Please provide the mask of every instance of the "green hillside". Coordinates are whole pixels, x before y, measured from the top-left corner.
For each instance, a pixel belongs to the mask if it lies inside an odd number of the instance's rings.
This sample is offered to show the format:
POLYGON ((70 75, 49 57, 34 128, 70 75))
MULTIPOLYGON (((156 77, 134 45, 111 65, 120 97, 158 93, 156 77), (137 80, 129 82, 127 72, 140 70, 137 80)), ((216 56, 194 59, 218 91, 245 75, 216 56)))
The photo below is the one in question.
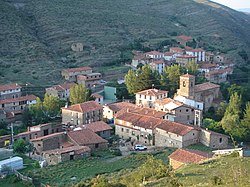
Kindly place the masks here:
MULTIPOLYGON (((48 85, 60 82, 60 70, 67 67, 90 65, 100 70, 100 66, 119 59, 121 49, 136 39, 142 38, 143 40, 155 39, 159 41, 169 38, 173 38, 173 33, 190 35, 199 40, 201 47, 209 47, 215 50, 226 52, 230 55, 237 54, 237 50, 245 49, 248 53, 250 49, 250 16, 206 1, 168 0, 141 0, 137 1, 129 0, 125 1, 121 0, 97 0, 93 1, 89 0, 45 0, 41 1, 37 0, 0 0, 0 19, 1 23, 0 32, 0 82, 6 82, 17 81, 43 85, 48 85), (71 51, 71 44, 77 42, 83 42, 85 51, 77 53, 71 51), (61 59, 68 58, 67 63, 61 59)), ((126 69, 122 69, 116 72, 121 75, 126 69)), ((106 76, 110 76, 110 72, 105 70, 106 76)), ((239 59, 236 55, 235 59, 239 59)))

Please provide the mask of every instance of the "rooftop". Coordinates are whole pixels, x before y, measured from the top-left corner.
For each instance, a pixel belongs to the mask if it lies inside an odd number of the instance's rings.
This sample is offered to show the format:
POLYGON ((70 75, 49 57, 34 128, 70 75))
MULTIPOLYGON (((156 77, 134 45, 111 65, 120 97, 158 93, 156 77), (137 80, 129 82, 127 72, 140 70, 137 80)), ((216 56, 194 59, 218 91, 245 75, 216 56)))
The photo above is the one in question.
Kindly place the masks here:
POLYGON ((10 99, 0 100, 0 104, 4 104, 17 102, 28 101, 36 100, 37 97, 34 95, 28 95, 24 96, 17 98, 10 99))
POLYGON ((163 98, 165 99, 158 100, 154 103, 156 103, 160 105, 165 105, 168 110, 172 110, 179 107, 184 105, 184 104, 180 102, 170 98, 163 98))
POLYGON ((168 92, 169 91, 154 89, 147 89, 149 90, 145 90, 135 93, 138 94, 143 95, 154 96, 158 96, 163 94, 167 94, 168 92))
POLYGON ((165 62, 163 61, 155 61, 151 62, 151 64, 165 64, 165 62))
POLYGON ((19 85, 15 83, 11 84, 8 84, 0 85, 0 91, 4 91, 11 90, 19 89, 23 88, 19 85))
POLYGON ((196 150, 184 149, 178 149, 170 155, 169 154, 169 158, 177 161, 183 163, 198 163, 209 158, 211 158, 211 155, 207 153, 200 151, 196 150))
POLYGON ((204 83, 196 85, 195 85, 194 89, 195 87, 195 92, 199 92, 209 90, 209 89, 220 88, 220 85, 215 84, 213 83, 208 82, 204 83))
POLYGON ((106 123, 102 121, 97 121, 99 122, 95 122, 85 125, 86 127, 87 128, 91 130, 96 133, 97 132, 105 131, 108 130, 112 130, 112 127, 106 123))
POLYGON ((77 68, 73 68, 65 69, 62 71, 68 72, 72 72, 85 71, 92 70, 92 68, 90 67, 81 67, 77 68))
POLYGON ((188 78, 195 78, 195 76, 187 73, 188 74, 181 75, 181 77, 188 78))
POLYGON ((75 83, 64 83, 66 84, 56 85, 55 85, 47 89, 54 89, 58 91, 64 91, 70 89, 73 85, 74 87, 75 83))
POLYGON ((72 131, 68 132, 68 137, 74 142, 79 145, 86 145, 102 143, 107 143, 107 140, 104 139, 97 135, 96 133, 89 129, 81 129, 83 130, 72 131))
POLYGON ((48 134, 50 135, 40 137, 35 139, 31 139, 31 141, 42 141, 42 140, 51 138, 61 136, 66 133, 64 132, 57 132, 59 133, 48 134))
POLYGON ((64 107, 61 109, 66 110, 67 110, 83 113, 91 111, 99 110, 103 108, 102 105, 99 104, 94 101, 90 101, 86 102, 79 104, 72 105, 66 108, 64 107))
POLYGON ((189 41, 193 39, 192 37, 184 35, 180 35, 180 36, 175 37, 184 41, 189 41))
POLYGON ((151 51, 144 54, 151 55, 159 55, 163 54, 163 53, 156 51, 151 51))
POLYGON ((115 112, 117 112, 125 108, 133 108, 137 106, 131 103, 125 102, 119 102, 117 103, 113 103, 106 106, 111 110, 115 112))
POLYGON ((56 155, 57 154, 61 154, 69 152, 73 152, 73 151, 77 153, 75 154, 80 154, 86 152, 90 152, 90 148, 86 146, 70 146, 72 147, 68 147, 59 149, 48 150, 50 151, 45 151, 42 153, 47 154, 52 154, 56 155))

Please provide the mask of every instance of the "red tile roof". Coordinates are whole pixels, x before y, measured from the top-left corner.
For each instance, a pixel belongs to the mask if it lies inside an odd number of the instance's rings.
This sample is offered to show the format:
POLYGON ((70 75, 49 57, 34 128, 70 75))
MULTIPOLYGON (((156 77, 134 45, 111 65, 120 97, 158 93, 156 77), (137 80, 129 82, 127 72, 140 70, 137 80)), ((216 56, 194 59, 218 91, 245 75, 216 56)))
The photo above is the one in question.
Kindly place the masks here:
POLYGON ((149 90, 145 90, 135 93, 138 94, 143 95, 154 96, 158 96, 163 94, 167 94, 168 92, 169 91, 154 89, 147 89, 149 90))
POLYGON ((201 151, 196 150, 182 149, 178 149, 170 155, 169 154, 169 158, 177 161, 183 163, 198 163, 202 161, 207 160, 209 158, 211 158, 211 154, 206 153, 201 151))
POLYGON ((75 154, 81 154, 86 152, 90 152, 92 150, 89 147, 85 146, 72 146, 70 147, 58 149, 55 149, 47 151, 41 152, 44 154, 53 154, 53 155, 66 153, 71 152, 73 152, 74 150, 75 154))
POLYGON ((195 78, 195 76, 190 74, 183 74, 185 75, 181 75, 181 77, 188 78, 195 78))
POLYGON ((155 117, 142 115, 128 112, 123 112, 125 113, 118 113, 115 118, 119 120, 125 121, 131 123, 132 123, 133 126, 136 126, 148 129, 153 129, 158 128, 166 131, 169 132, 183 136, 189 132, 194 129, 194 127, 178 123, 167 120, 156 118, 155 117))
POLYGON ((195 92, 200 92, 205 91, 211 89, 220 88, 220 85, 214 84, 209 82, 205 82, 207 83, 204 83, 196 85, 195 85, 194 89, 195 87, 195 92))
POLYGON ((165 51, 164 56, 172 56, 176 53, 170 52, 166 52, 165 51))
POLYGON ((151 51, 144 54, 151 55, 159 55, 163 54, 163 53, 156 51, 151 51))
POLYGON ((204 69, 215 68, 219 66, 216 64, 207 63, 205 64, 201 64, 200 63, 199 68, 203 69, 204 67, 204 69))
POLYGON ((75 143, 79 145, 88 145, 102 143, 107 143, 107 140, 104 139, 99 136, 91 130, 89 129, 81 129, 83 130, 72 131, 68 132, 68 137, 75 143))
POLYGON ((103 96, 97 93, 95 93, 91 95, 92 97, 97 98, 103 98, 103 96))
POLYGON ((184 104, 180 102, 170 98, 166 98, 159 100, 158 100, 154 102, 160 105, 166 105, 170 103, 173 103, 179 107, 184 105, 184 104))
POLYGON ((106 106, 111 110, 115 112, 117 112, 125 108, 133 108, 137 106, 131 103, 125 102, 119 102, 117 103, 113 103, 106 106))
POLYGON ((225 73, 232 74, 233 70, 232 68, 228 68, 226 69, 222 69, 211 71, 207 73, 208 76, 215 75, 217 75, 225 73))
POLYGON ((192 37, 184 35, 180 35, 180 36, 175 37, 184 41, 189 41, 193 39, 192 37))
POLYGON ((4 104, 18 102, 27 101, 31 101, 36 100, 37 97, 34 95, 26 95, 28 96, 23 96, 18 98, 10 99, 0 100, 0 104, 4 104))
POLYGON ((85 71, 92 70, 92 68, 90 67, 81 67, 77 68, 73 68, 65 69, 62 71, 70 72, 74 72, 85 71))
POLYGON ((0 91, 4 91, 11 90, 19 89, 23 88, 19 85, 15 83, 11 84, 0 85, 0 91))
POLYGON ((183 53, 184 49, 177 47, 171 47, 170 50, 170 52, 176 53, 177 52, 183 53))
POLYGON ((87 128, 91 130, 96 133, 97 132, 105 131, 110 130, 112 130, 111 126, 106 123, 102 121, 97 121, 99 122, 96 122, 85 125, 86 127, 87 128))
POLYGON ((94 101, 89 101, 87 102, 86 102, 79 104, 72 105, 67 108, 63 107, 65 108, 61 108, 64 110, 68 110, 82 113, 98 110, 99 110, 103 108, 102 105, 99 104, 94 101))
POLYGON ((56 90, 59 91, 64 91, 69 89, 73 86, 77 84, 74 83, 64 83, 66 84, 56 85, 55 85, 47 89, 51 89, 51 88, 56 90))
POLYGON ((163 61, 155 61, 151 62, 151 64, 165 64, 165 62, 163 61))
POLYGON ((42 140, 51 138, 55 137, 59 137, 63 135, 64 134, 66 133, 64 132, 57 132, 59 133, 48 134, 50 135, 40 137, 35 139, 31 139, 31 141, 42 141, 42 140))

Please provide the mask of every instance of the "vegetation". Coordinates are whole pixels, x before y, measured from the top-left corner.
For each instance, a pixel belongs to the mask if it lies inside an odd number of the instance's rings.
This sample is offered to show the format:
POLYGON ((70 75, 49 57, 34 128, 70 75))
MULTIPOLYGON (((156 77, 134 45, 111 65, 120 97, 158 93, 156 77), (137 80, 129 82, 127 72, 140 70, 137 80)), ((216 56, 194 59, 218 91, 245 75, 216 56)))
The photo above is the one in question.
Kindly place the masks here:
POLYGON ((33 187, 33 185, 27 182, 22 181, 15 176, 13 175, 9 176, 7 176, 7 177, 0 180, 0 186, 5 187, 33 187))
POLYGON ((77 104, 85 102, 90 100, 91 92, 90 90, 86 88, 83 84, 77 84, 70 88, 70 97, 69 99, 71 104, 74 105, 72 104, 77 104))
POLYGON ((33 146, 32 145, 31 143, 22 139, 19 139, 15 141, 13 145, 13 149, 15 153, 22 154, 32 151, 33 146))

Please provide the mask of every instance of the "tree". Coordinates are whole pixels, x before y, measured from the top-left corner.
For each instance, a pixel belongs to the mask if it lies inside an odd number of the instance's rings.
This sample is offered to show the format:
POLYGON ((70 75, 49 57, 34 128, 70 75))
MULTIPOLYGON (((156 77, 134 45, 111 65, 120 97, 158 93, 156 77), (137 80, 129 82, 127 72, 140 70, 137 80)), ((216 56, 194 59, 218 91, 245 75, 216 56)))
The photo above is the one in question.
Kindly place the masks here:
POLYGON ((28 142, 22 139, 19 139, 15 141, 13 145, 13 149, 15 153, 19 153, 23 154, 27 152, 27 148, 28 142))
POLYGON ((161 85, 165 87, 165 89, 169 90, 170 94, 170 96, 174 96, 173 95, 176 91, 179 86, 179 83, 180 77, 183 73, 182 72, 181 66, 176 64, 172 66, 167 66, 164 71, 162 75, 161 76, 161 82, 160 80, 161 85))
POLYGON ((87 89, 84 85, 80 84, 76 85, 70 88, 70 100, 71 104, 77 104, 82 103, 88 101, 89 101, 91 93, 89 89, 87 89))
POLYGON ((236 91, 235 93, 231 95, 228 107, 226 109, 224 116, 221 121, 222 128, 226 131, 225 132, 229 134, 234 144, 235 146, 236 144, 236 140, 238 140, 242 138, 243 135, 244 137, 245 132, 245 128, 242 127, 240 123, 241 103, 241 96, 238 95, 236 91))
POLYGON ((198 65, 196 61, 192 61, 187 64, 188 73, 196 76, 198 73, 198 65))
POLYGON ((246 129, 246 141, 249 141, 250 139, 250 105, 249 101, 246 105, 246 110, 245 108, 244 116, 241 122, 242 126, 246 129))
POLYGON ((46 114, 45 115, 52 118, 56 117, 60 112, 60 107, 61 109, 60 102, 60 101, 58 97, 50 96, 47 94, 46 93, 44 99, 43 104, 43 108, 46 114))

